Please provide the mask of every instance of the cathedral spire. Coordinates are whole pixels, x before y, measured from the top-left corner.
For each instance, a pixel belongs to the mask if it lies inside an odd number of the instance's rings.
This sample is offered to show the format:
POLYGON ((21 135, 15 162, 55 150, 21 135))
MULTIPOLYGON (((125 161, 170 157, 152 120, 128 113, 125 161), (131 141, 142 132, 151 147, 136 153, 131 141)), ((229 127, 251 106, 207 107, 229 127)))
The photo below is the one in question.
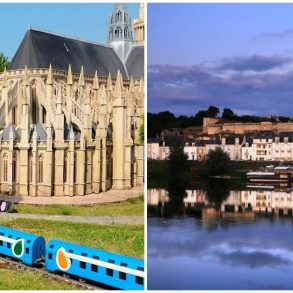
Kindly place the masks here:
POLYGON ((134 90, 135 90, 133 77, 131 76, 130 82, 129 89, 130 92, 134 92, 134 90))
POLYGON ((118 70, 115 84, 113 95, 116 97, 122 97, 123 93, 123 81, 122 76, 120 72, 120 70, 118 70))
POLYGON ((97 71, 95 71, 95 73, 93 87, 94 90, 98 90, 99 88, 99 81, 97 73, 97 71))
POLYGON ((51 63, 50 62, 49 69, 47 77, 47 85, 52 85, 53 84, 53 80, 52 67, 51 63))
POLYGON ((111 73, 109 73, 107 81, 107 90, 112 90, 113 86, 112 87, 112 82, 111 73))
POLYGON ((110 21, 108 31, 108 42, 113 48, 123 63, 125 61, 132 47, 133 37, 133 30, 131 18, 129 13, 126 7, 126 4, 122 3, 115 4, 114 12, 110 17, 110 21))
POLYGON ((68 72, 67 77, 67 83, 68 85, 72 85, 73 83, 73 79, 72 75, 71 64, 69 64, 68 72))
POLYGON ((79 84, 80 86, 84 86, 85 85, 84 78, 84 69, 82 65, 79 79, 79 84))

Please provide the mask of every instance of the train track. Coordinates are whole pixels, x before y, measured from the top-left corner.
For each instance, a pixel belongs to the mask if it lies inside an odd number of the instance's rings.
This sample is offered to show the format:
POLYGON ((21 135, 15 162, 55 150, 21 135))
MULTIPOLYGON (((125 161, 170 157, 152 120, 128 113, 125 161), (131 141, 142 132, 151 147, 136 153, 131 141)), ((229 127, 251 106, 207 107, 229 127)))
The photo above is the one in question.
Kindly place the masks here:
POLYGON ((95 285, 84 279, 78 278, 64 274, 58 274, 52 273, 46 270, 45 267, 44 261, 41 261, 37 262, 35 266, 31 267, 26 265, 19 261, 12 260, 11 258, 0 255, 0 269, 16 270, 21 271, 29 271, 42 273, 42 275, 46 276, 59 281, 66 282, 64 283, 75 285, 78 289, 85 290, 104 290, 106 289, 101 286, 95 285))

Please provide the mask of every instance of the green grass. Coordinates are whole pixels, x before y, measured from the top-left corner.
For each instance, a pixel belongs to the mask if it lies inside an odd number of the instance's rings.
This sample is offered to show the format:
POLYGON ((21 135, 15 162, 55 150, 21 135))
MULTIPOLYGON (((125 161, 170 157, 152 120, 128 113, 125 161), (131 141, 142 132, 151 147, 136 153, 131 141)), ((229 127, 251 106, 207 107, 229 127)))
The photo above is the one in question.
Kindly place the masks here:
POLYGON ((53 239, 57 239, 83 245, 95 248, 140 258, 144 258, 144 229, 143 225, 101 225, 78 223, 44 220, 17 219, 10 221, 1 221, 0 225, 38 235, 45 237, 46 241, 53 239))
POLYGON ((88 216, 114 216, 127 215, 144 215, 144 195, 139 195, 138 197, 134 198, 121 202, 116 203, 95 205, 87 206, 65 205, 34 205, 18 204, 14 204, 14 211, 18 213, 31 214, 63 215, 88 216))
POLYGON ((201 126, 190 126, 185 128, 182 130, 191 131, 202 131, 203 129, 203 127, 201 126))
POLYGON ((78 290, 79 288, 72 284, 68 284, 52 278, 45 277, 42 273, 26 271, 19 271, 15 270, 11 271, 6 269, 0 269, 0 290, 78 290))

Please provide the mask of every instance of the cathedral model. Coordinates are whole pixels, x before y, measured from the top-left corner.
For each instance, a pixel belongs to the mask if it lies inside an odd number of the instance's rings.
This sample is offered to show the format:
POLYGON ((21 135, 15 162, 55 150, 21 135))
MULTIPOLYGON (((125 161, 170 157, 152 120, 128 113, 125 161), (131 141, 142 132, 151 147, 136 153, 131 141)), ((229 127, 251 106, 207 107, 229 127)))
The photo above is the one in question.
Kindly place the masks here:
POLYGON ((134 21, 134 27, 125 4, 116 4, 110 19, 107 45, 93 43, 29 28, 9 67, 0 76, 0 193, 27 196, 70 196, 97 193, 111 189, 126 189, 143 184, 144 151, 139 132, 143 122, 144 102, 144 84, 143 80, 144 64, 144 29, 143 6, 140 7, 140 18, 134 21))

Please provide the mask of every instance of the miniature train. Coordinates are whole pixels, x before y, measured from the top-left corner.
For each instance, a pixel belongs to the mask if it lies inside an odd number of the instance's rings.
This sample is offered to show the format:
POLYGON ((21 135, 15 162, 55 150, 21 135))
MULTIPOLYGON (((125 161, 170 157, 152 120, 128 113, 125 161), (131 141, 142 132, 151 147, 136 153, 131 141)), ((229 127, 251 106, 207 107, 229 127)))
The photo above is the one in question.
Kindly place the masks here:
POLYGON ((102 284, 120 289, 129 290, 144 290, 144 262, 143 260, 104 251, 57 240, 52 240, 46 244, 45 240, 43 237, 0 226, 0 254, 8 256, 23 262, 25 265, 33 266, 41 257, 45 257, 45 266, 48 271, 53 272, 63 272, 69 275, 76 276, 102 284))

